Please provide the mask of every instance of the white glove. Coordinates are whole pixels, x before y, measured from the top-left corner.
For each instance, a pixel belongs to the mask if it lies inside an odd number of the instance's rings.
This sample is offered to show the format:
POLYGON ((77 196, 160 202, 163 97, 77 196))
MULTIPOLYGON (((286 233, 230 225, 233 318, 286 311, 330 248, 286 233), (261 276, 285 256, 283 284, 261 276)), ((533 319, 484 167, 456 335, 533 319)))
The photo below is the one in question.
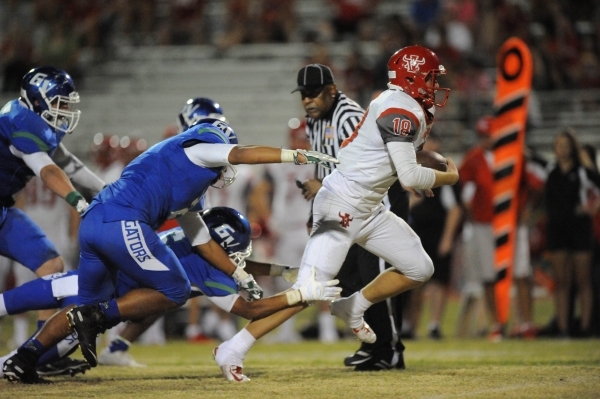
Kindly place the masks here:
POLYGON ((239 289, 247 293, 250 301, 260 299, 265 295, 262 289, 255 280, 252 275, 245 272, 242 268, 238 266, 235 270, 231 277, 235 280, 239 289))
POLYGON ((294 162, 296 165, 311 164, 317 164, 323 167, 330 168, 329 163, 339 164, 339 160, 332 156, 316 151, 310 151, 302 149, 297 149, 294 158, 294 162), (301 154, 306 158, 306 162, 299 162, 297 154, 301 154))
POLYGON ((315 275, 316 271, 314 267, 313 267, 309 278, 299 289, 286 292, 289 306, 302 302, 323 301, 331 301, 340 297, 342 289, 343 288, 335 286, 340 282, 336 279, 327 281, 315 281, 315 275))
POLYGON ((272 276, 280 276, 287 282, 293 283, 297 281, 298 273, 299 268, 294 266, 290 266, 277 264, 271 264, 269 275, 272 276))
POLYGON ((77 203, 75 207, 76 210, 80 215, 84 213, 85 211, 89 206, 88 202, 84 199, 82 197, 77 203))

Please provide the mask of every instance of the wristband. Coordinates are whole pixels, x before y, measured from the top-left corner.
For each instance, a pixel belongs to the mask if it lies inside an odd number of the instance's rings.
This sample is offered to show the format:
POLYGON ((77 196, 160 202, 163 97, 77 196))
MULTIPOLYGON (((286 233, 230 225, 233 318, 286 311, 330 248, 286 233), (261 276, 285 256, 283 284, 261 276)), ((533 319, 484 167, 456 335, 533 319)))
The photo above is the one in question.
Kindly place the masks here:
POLYGON ((300 292, 300 290, 296 289, 294 290, 288 291, 285 293, 288 303, 289 307, 297 304, 301 302, 302 300, 302 296, 300 292))
POLYGON ((76 208, 79 201, 81 200, 85 200, 85 198, 77 191, 73 191, 69 193, 68 193, 66 197, 65 198, 66 202, 73 207, 76 208))
POLYGON ((237 266, 231 276, 237 282, 243 281, 243 280, 249 276, 249 274, 248 273, 244 271, 244 269, 238 266, 237 266))
POLYGON ((281 162, 284 163, 294 163, 297 155, 297 151, 293 150, 285 149, 281 149, 281 162))

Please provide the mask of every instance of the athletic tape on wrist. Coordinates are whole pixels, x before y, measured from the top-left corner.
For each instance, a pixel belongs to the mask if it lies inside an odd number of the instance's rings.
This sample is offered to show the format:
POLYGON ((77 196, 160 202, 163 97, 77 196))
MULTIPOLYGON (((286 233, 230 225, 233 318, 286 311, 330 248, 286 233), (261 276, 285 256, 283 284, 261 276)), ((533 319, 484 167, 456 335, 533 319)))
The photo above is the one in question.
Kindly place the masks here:
POLYGON ((288 303, 289 307, 290 306, 300 303, 302 300, 302 296, 299 289, 294 289, 296 290, 287 291, 286 294, 285 292, 288 303))
POLYGON ((281 149, 281 162, 284 163, 294 163, 295 161, 295 156, 297 155, 297 151, 293 150, 285 149, 281 149))

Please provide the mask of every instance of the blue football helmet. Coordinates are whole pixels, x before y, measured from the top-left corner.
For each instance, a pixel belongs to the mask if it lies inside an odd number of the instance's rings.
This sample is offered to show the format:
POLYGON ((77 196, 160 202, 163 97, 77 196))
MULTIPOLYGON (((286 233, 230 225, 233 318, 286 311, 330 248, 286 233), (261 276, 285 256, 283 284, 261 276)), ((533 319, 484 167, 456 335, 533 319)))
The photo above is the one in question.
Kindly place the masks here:
POLYGON ((206 118, 211 118, 226 122, 227 121, 219 104, 210 99, 201 97, 197 97, 188 100, 180 112, 177 119, 178 128, 180 133, 187 130, 199 121, 206 118))
POLYGON ((212 239, 218 243, 228 254, 230 258, 236 265, 243 268, 245 265, 245 259, 252 254, 251 229, 250 224, 243 214, 234 209, 226 207, 213 207, 200 212, 201 216, 208 228, 212 239))
POLYGON ((61 69, 48 66, 44 66, 32 69, 23 77, 21 87, 21 103, 41 117, 50 126, 55 129, 65 133, 71 133, 77 125, 80 117, 81 111, 77 109, 73 108, 73 104, 79 103, 80 99, 71 76, 61 69))

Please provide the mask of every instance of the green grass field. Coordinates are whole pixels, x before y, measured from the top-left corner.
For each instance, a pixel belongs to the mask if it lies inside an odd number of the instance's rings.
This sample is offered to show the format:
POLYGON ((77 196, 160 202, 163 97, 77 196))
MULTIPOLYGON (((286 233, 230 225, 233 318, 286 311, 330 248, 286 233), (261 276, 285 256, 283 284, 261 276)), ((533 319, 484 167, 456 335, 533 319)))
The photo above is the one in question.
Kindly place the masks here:
MULTIPOLYGON (((211 358, 211 351, 216 344, 192 344, 177 340, 171 341, 165 346, 134 346, 131 351, 136 360, 149 366, 136 369, 99 366, 83 375, 54 378, 55 384, 48 386, 29 386, 0 381, 0 398, 65 398, 232 398, 255 399, 278 398, 509 398, 600 398, 600 340, 505 340, 499 343, 492 343, 482 339, 466 339, 448 338, 438 342, 422 338, 406 342, 407 349, 405 355, 407 370, 357 373, 343 366, 342 359, 358 347, 357 341, 347 340, 331 345, 324 345, 317 342, 304 342, 296 344, 280 344, 258 343, 245 361, 245 372, 252 380, 246 384, 236 384, 225 381, 211 358)), ((537 318, 547 317, 548 303, 536 304, 537 318)), ((450 337, 453 320, 449 316, 445 330, 450 337)), ((0 341, 5 340, 10 329, 4 328, 0 336, 0 341)), ((6 327, 8 318, 0 321, 6 327)), ((454 303, 449 313, 455 314, 454 303)))

